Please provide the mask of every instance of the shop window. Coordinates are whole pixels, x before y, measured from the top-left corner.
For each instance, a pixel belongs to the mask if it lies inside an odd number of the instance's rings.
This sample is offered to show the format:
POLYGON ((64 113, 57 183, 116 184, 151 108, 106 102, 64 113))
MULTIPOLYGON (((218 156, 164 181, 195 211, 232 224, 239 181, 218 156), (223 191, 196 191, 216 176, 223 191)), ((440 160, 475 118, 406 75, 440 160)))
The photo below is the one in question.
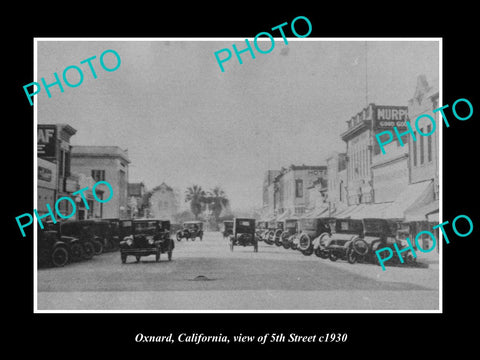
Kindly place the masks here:
POLYGON ((413 138, 417 138, 417 135, 415 131, 414 132, 414 137, 412 138, 413 156, 413 162, 414 166, 417 166, 417 146, 416 141, 413 140, 413 138))
MULTIPOLYGON (((423 165, 424 163, 424 136, 420 136, 420 165, 423 165)), ((422 128, 422 132, 424 133, 424 131, 422 128)))
POLYGON ((301 179, 299 179, 295 181, 296 188, 295 189, 295 194, 297 198, 299 198, 303 197, 303 180, 301 179))
MULTIPOLYGON (((431 162, 432 160, 432 136, 428 136, 427 141, 427 150, 428 162, 431 162)), ((427 128, 427 133, 430 133, 432 129, 431 130, 431 125, 428 125, 427 128)))

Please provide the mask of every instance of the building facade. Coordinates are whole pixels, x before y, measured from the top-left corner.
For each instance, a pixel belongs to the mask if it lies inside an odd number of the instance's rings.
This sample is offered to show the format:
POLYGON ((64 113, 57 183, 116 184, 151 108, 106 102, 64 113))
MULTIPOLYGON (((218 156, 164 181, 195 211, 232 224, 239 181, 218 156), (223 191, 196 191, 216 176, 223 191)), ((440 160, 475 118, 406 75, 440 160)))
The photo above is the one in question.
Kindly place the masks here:
POLYGON ((263 197, 262 200, 262 213, 264 217, 268 217, 273 216, 275 210, 274 203, 274 192, 275 187, 274 182, 275 178, 280 174, 280 170, 268 170, 265 172, 262 190, 263 197))
POLYGON ((163 182, 163 183, 156 187, 152 189, 150 193, 149 209, 150 216, 157 219, 169 220, 174 223, 175 216, 179 211, 179 200, 177 195, 173 188, 169 186, 163 182))
MULTIPOLYGON (((118 218, 123 219, 128 218, 128 200, 127 196, 128 186, 128 167, 130 162, 127 152, 116 146, 73 146, 71 156, 72 170, 79 174, 92 177, 95 183, 99 181, 107 181, 111 186, 113 190, 113 197, 107 202, 102 204, 102 218, 118 218)), ((100 183, 96 190, 102 191, 106 199, 110 196, 108 187, 100 183)))
POLYGON ((308 193, 307 189, 311 187, 314 183, 320 179, 326 179, 327 175, 327 166, 292 165, 287 168, 283 168, 274 180, 274 215, 280 215, 286 212, 292 215, 299 216, 305 213, 308 208, 308 193))
POLYGON ((147 217, 145 210, 146 206, 145 201, 146 190, 143 182, 138 183, 128 183, 127 187, 127 191, 128 203, 127 210, 129 217, 134 218, 139 217, 139 218, 143 217, 147 217))
MULTIPOLYGON (((77 132, 74 128, 67 124, 38 124, 37 130, 37 210, 40 215, 49 212, 46 206, 48 203, 53 212, 57 200, 63 197, 72 197, 72 193, 79 189, 76 179, 71 177, 71 150, 70 139, 77 132)), ((73 212, 72 205, 66 200, 58 202, 58 209, 63 215, 67 216, 73 212)), ((76 219, 77 213, 71 217, 76 219)))
POLYGON ((344 209, 347 205, 347 154, 345 153, 334 152, 326 159, 327 165, 327 172, 328 176, 327 189, 327 202, 329 209, 329 213, 332 214, 339 210, 344 209))

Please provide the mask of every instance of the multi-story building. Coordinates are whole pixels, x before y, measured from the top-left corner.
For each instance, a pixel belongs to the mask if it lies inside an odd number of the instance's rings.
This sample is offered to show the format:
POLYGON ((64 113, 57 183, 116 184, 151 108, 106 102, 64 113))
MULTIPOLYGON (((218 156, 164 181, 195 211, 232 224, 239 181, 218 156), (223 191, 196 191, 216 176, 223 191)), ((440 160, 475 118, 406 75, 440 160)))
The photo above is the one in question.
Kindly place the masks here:
POLYGON ((158 186, 154 188, 150 191, 149 212, 151 217, 159 219, 169 220, 173 222, 175 216, 179 211, 179 200, 177 195, 173 188, 169 186, 163 182, 163 183, 158 186))
POLYGON ((292 166, 281 170, 280 174, 277 175, 274 180, 274 203, 275 215, 280 215, 286 212, 289 214, 298 216, 305 213, 308 205, 307 200, 307 188, 320 178, 326 179, 327 173, 327 166, 290 165, 292 166))
POLYGON ((422 117, 418 123, 418 127, 422 133, 426 134, 431 132, 434 126, 436 130, 430 136, 421 136, 413 127, 416 141, 410 135, 408 139, 409 163, 409 186, 412 187, 424 188, 422 195, 418 201, 406 210, 405 214, 407 220, 423 220, 433 222, 438 222, 439 198, 439 156, 440 152, 439 139, 439 130, 442 125, 439 121, 439 112, 432 112, 439 107, 439 91, 438 80, 434 79, 429 85, 425 76, 421 74, 417 79, 417 85, 413 96, 408 103, 409 114, 413 124, 415 119, 420 116, 425 114, 434 119, 435 125, 426 117, 422 117))
POLYGON ((344 209, 347 205, 347 180, 346 176, 347 170, 347 158, 346 153, 333 152, 326 160, 327 164, 328 183, 327 188, 327 201, 329 209, 329 215, 332 215, 336 212, 344 209))
MULTIPOLYGON (((74 128, 66 124, 39 124, 37 130, 37 149, 38 165, 37 169, 38 173, 37 200, 37 210, 40 215, 48 212, 46 205, 48 203, 53 212, 56 201, 62 197, 71 197, 73 192, 79 190, 77 180, 71 176, 71 151, 70 138, 77 132, 74 128)), ((68 215, 73 212, 72 205, 67 201, 60 201, 58 204, 58 209, 63 215, 68 215)), ((76 218, 77 214, 71 217, 76 218)))
POLYGON ((262 187, 263 192, 262 213, 264 217, 268 217, 273 216, 275 210, 274 203, 274 180, 281 170, 267 170, 264 177, 263 188, 262 187))
MULTIPOLYGON (((119 218, 123 219, 128 217, 127 207, 128 173, 128 167, 130 162, 127 152, 116 146, 72 146, 71 161, 72 170, 79 174, 83 174, 87 176, 91 176, 95 182, 102 181, 107 181, 113 189, 113 197, 107 202, 102 204, 102 218, 119 218)), ((106 194, 104 196, 109 197, 109 188, 101 183, 96 189, 106 194)))

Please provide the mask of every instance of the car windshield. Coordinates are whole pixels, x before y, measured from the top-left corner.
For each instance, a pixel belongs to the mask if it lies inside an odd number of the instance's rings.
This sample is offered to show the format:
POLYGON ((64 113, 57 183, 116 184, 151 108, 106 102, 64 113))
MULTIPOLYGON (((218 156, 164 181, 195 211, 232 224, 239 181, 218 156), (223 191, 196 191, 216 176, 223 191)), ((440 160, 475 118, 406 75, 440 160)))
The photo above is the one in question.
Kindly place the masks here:
POLYGON ((297 224, 297 221, 295 220, 287 220, 285 224, 286 227, 289 228, 296 228, 297 224))
POLYGON ((355 221, 357 220, 353 220, 343 219, 341 220, 337 220, 335 226, 335 228, 336 232, 353 233, 359 233, 363 231, 363 226, 361 220, 355 221))
POLYGON ((135 223, 135 228, 136 232, 154 231, 157 227, 157 223, 152 221, 148 222, 143 222, 135 223))
POLYGON ((316 219, 302 219, 300 220, 301 228, 303 229, 310 230, 314 230, 316 225, 316 219))
POLYGON ((382 234, 387 230, 389 230, 388 227, 384 227, 385 223, 381 221, 371 220, 364 220, 364 223, 365 233, 372 234, 382 234))

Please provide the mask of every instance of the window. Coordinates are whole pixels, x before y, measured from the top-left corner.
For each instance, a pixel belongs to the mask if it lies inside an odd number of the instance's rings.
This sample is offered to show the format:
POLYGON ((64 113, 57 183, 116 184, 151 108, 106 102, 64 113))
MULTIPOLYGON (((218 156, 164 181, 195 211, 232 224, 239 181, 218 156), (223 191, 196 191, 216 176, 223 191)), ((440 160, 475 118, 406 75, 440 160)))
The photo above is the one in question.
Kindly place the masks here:
MULTIPOLYGON (((431 162, 432 160, 432 136, 428 136, 427 143, 427 150, 428 162, 431 162)), ((432 129, 431 130, 431 125, 428 125, 427 128, 427 133, 430 133, 432 129)))
MULTIPOLYGON (((420 136, 420 165, 423 165, 424 163, 424 136, 420 136)), ((422 133, 424 133, 423 130, 422 128, 422 133)))
POLYGON ((417 150, 416 141, 413 140, 417 138, 417 135, 415 131, 414 132, 414 136, 412 137, 413 155, 413 162, 414 166, 417 166, 417 150))
POLYGON ((92 170, 91 173, 92 178, 97 182, 100 181, 105 181, 105 170, 92 170))
POLYGON ((299 179, 295 181, 296 186, 295 193, 297 198, 299 197, 303 197, 303 180, 301 179, 299 179))

